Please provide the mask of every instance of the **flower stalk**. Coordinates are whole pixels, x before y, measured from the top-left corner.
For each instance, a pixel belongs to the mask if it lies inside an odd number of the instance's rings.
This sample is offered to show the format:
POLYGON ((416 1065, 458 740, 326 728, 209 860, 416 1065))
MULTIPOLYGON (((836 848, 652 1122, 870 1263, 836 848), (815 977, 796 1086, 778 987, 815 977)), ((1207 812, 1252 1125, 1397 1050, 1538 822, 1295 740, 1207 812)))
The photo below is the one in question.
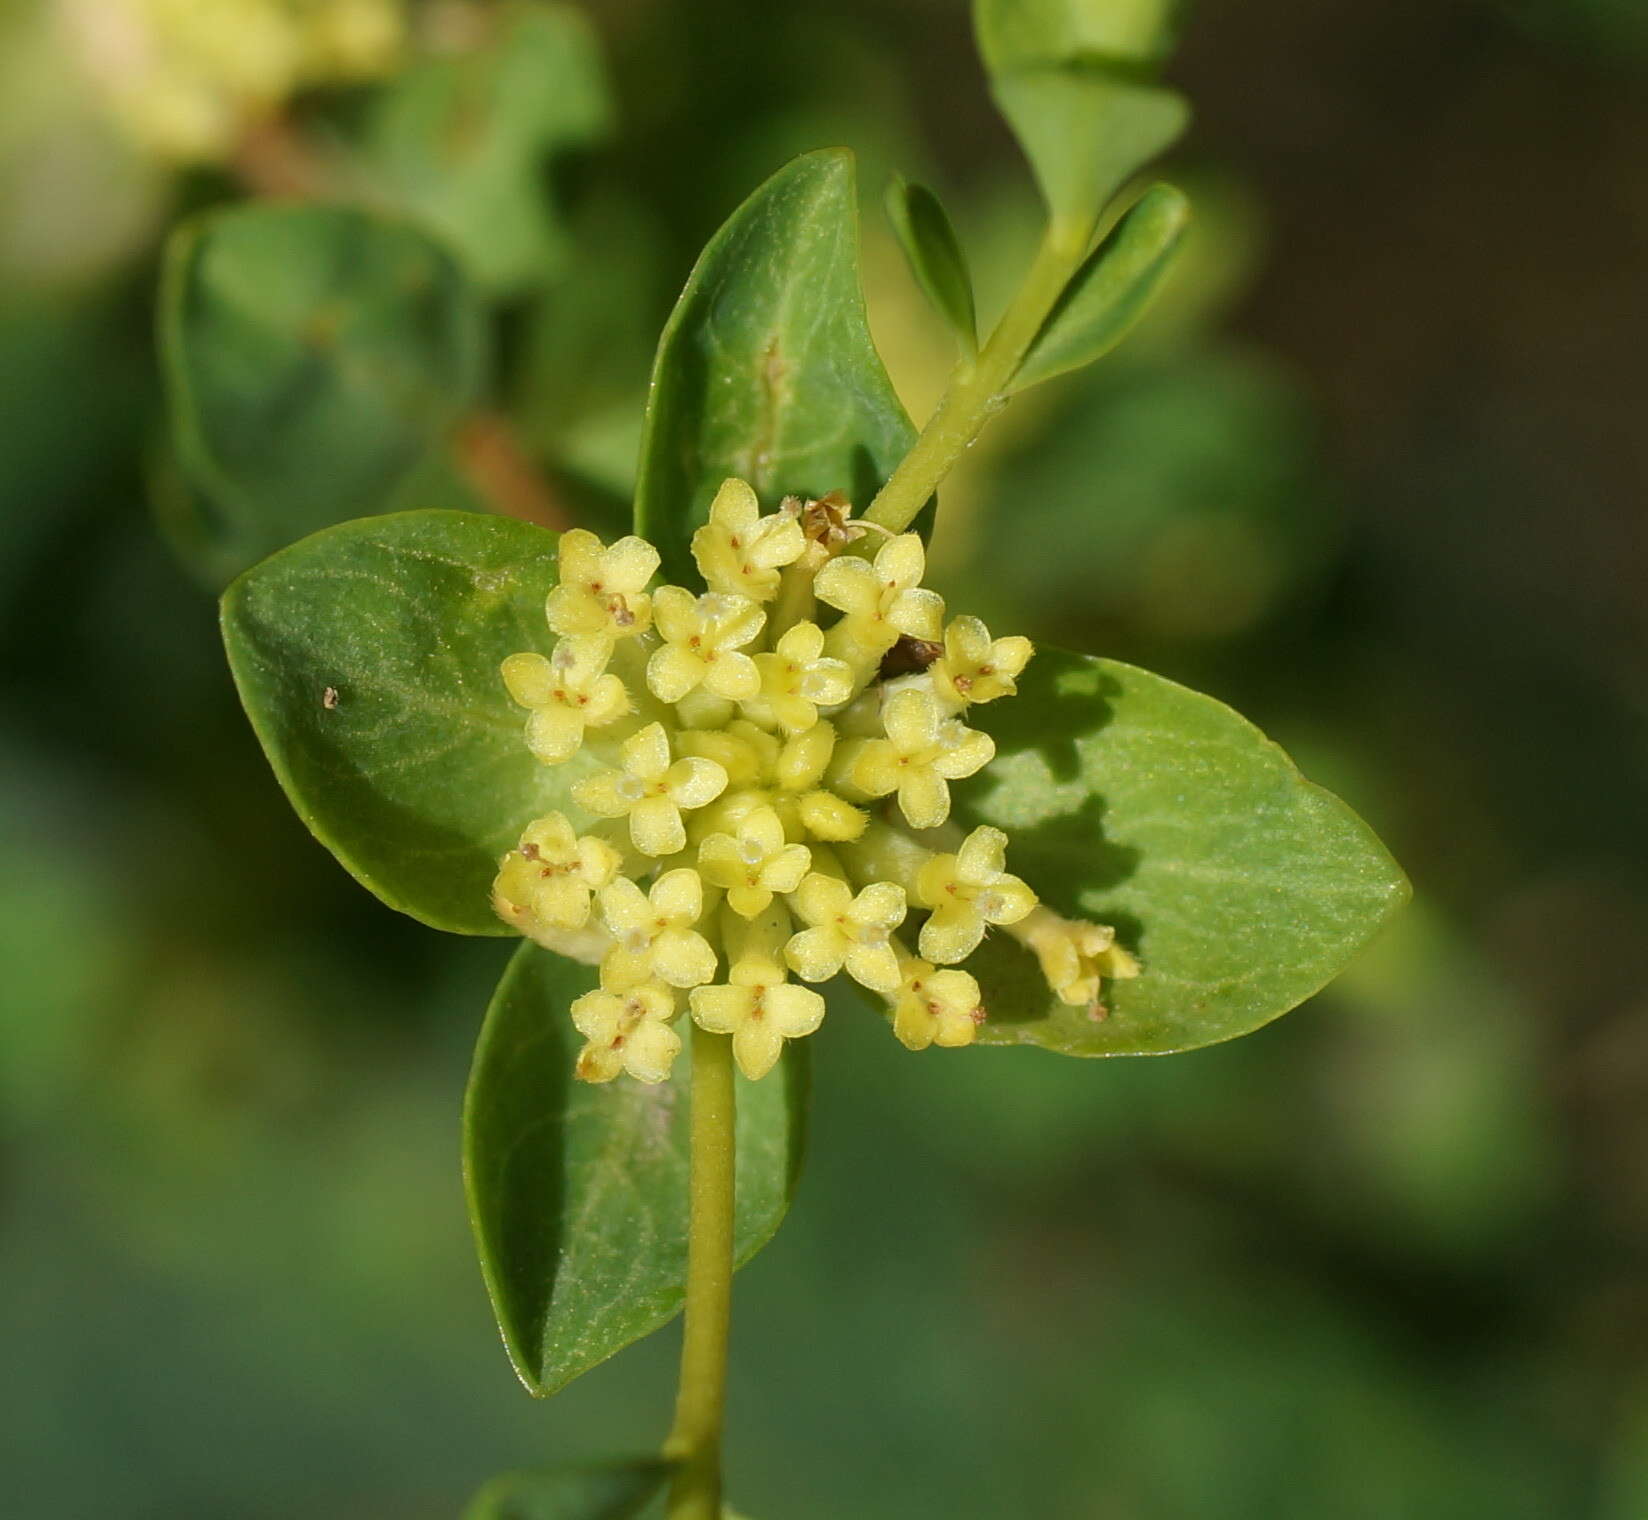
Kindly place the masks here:
POLYGON ((912 447, 866 510, 863 520, 898 534, 908 527, 988 421, 1005 406, 1011 381, 1070 281, 1090 251, 1092 225, 1057 218, 1050 223, 1039 250, 1021 286, 978 355, 960 361, 933 414, 912 447))
POLYGON ((694 1027, 691 1090, 688 1262, 682 1354, 674 1423, 662 1453, 677 1464, 666 1507, 668 1520, 721 1520, 721 1454, 733 1269, 736 1167, 735 1124, 736 1108, 731 1037, 694 1027))

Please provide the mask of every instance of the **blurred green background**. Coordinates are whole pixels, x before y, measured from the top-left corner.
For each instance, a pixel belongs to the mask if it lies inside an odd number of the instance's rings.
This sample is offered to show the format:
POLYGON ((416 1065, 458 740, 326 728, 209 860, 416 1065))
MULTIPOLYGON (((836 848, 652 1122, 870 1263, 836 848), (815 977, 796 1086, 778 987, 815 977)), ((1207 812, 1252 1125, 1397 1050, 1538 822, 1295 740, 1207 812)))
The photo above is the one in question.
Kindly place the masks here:
MULTIPOLYGON (((739 1282, 729 1438, 733 1499, 761 1520, 1002 1516, 1101 1520, 1648 1516, 1648 525, 1648 284, 1648 7, 1615 0, 1201 0, 1169 76, 1197 103, 1198 125, 1171 167, 1202 212, 1191 256, 1147 326, 1098 369, 1015 402, 944 497, 933 580, 997 626, 1144 663, 1238 705, 1371 819, 1416 880, 1417 903, 1328 993, 1250 1040, 1168 1060, 1082 1064, 1031 1051, 904 1052, 876 1021, 839 1017, 819 1037, 813 1157, 790 1223, 739 1282)), ((0 20, 0 1426, 7 1511, 33 1520, 447 1517, 497 1468, 647 1447, 667 1421, 675 1332, 659 1334, 540 1406, 515 1386, 492 1326, 462 1213, 456 1127, 469 1050, 506 943, 449 941, 379 908, 301 831, 241 719, 216 638, 211 566, 179 529, 152 335, 160 243, 184 211, 312 187, 266 136, 180 170, 108 129, 61 4, 16 1, 0 20)), ((544 214, 522 276, 486 270, 495 353, 482 413, 425 499, 447 504, 488 479, 487 428, 543 475, 527 502, 601 526, 620 520, 653 339, 700 245, 744 194, 795 150, 844 142, 860 152, 873 320, 896 383, 921 418, 949 361, 875 209, 893 166, 940 187, 997 305, 1034 231, 1026 174, 988 106, 960 0, 848 0, 797 8, 745 0, 593 2, 606 104, 525 161, 544 214)), ((300 99, 277 125, 347 159, 379 95, 402 88, 417 66, 300 99)), ((428 5, 418 46, 467 47, 462 6, 428 5)), ((370 200, 393 163, 361 152, 350 172, 370 200)))

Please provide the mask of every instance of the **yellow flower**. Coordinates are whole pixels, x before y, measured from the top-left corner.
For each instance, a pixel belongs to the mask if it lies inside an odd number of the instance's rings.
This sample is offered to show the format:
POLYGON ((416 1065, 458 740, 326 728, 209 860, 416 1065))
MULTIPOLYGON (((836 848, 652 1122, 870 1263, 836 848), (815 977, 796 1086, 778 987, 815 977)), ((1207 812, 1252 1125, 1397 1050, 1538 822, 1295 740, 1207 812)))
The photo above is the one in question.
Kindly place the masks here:
POLYGON ((663 702, 676 703, 700 687, 711 694, 729 702, 753 696, 760 690, 760 676, 751 657, 739 651, 759 635, 766 615, 750 598, 713 591, 697 597, 679 587, 665 586, 653 600, 657 628, 665 643, 651 655, 647 668, 647 685, 663 702))
POLYGON ((799 522, 790 514, 780 513, 762 518, 756 493, 742 480, 725 480, 711 503, 708 523, 693 534, 691 549, 695 560, 711 591, 737 594, 762 602, 776 596, 780 582, 779 568, 797 561, 806 545, 799 522))
POLYGON ((986 925, 1011 925, 1023 919, 1036 907, 1037 897, 1022 880, 1005 872, 1006 835, 999 829, 982 825, 967 836, 956 853, 935 855, 919 872, 915 889, 917 903, 933 910, 919 937, 920 954, 935 962, 956 963, 970 955, 983 938, 986 925))
POLYGON ((674 995, 656 983, 643 983, 620 994, 596 989, 574 1000, 570 1010, 573 1025, 587 1040, 576 1062, 576 1077, 587 1082, 607 1082, 624 1072, 647 1084, 656 1084, 667 1080, 683 1043, 668 1023, 674 1016, 674 995))
POLYGON ((726 891, 728 905, 743 918, 753 918, 767 909, 776 893, 793 893, 810 868, 812 855, 805 845, 786 843, 784 828, 773 808, 759 805, 738 819, 734 834, 718 833, 705 837, 699 848, 699 866, 705 881, 726 891))
POLYGON ((621 751, 621 768, 604 770, 579 782, 573 789, 573 799, 590 812, 609 818, 628 817, 633 845, 643 854, 658 857, 677 853, 687 845, 682 811, 703 807, 720 795, 727 785, 727 774, 716 762, 692 755, 671 762, 669 739, 660 723, 652 723, 624 742, 621 751))
POLYGON ((928 961, 912 958, 904 962, 902 980, 893 1006, 895 1035, 909 1050, 920 1050, 934 1044, 945 1047, 960 1047, 972 1044, 984 1015, 979 985, 969 973, 953 969, 936 970, 928 961))
POLYGON ((858 741, 843 754, 843 781, 867 797, 881 797, 896 791, 900 808, 911 828, 924 829, 941 825, 950 812, 949 781, 973 775, 993 757, 996 745, 988 735, 966 728, 958 719, 946 718, 932 693, 916 686, 901 688, 885 699, 881 716, 886 738, 858 741))
POLYGON ((1078 920, 1066 920, 1044 907, 1038 907, 1019 924, 1012 927, 1010 933, 1035 952, 1045 977, 1057 998, 1070 1005, 1092 1004, 1098 999, 1101 979, 1129 979, 1138 976, 1140 968, 1134 957, 1115 943, 1115 930, 1109 926, 1078 920))
POLYGON ((942 655, 928 669, 936 691, 952 709, 1016 694, 1016 680, 1035 651, 1030 639, 1016 636, 992 640, 985 624, 973 616, 959 616, 950 623, 944 634, 942 655))
POLYGON ((800 734, 810 729, 818 720, 818 708, 844 704, 853 694, 853 671, 845 662, 823 656, 826 635, 811 621, 795 624, 780 637, 773 652, 753 656, 760 678, 760 691, 742 704, 747 715, 759 722, 783 728, 789 734, 800 734))
POLYGON ((774 904, 748 925, 731 925, 728 939, 736 948, 726 985, 700 986, 689 995, 693 1019, 709 1032, 732 1035, 733 1055, 744 1075, 754 1081, 770 1071, 781 1055, 785 1039, 802 1037, 817 1030, 825 1014, 825 1000, 815 991, 789 983, 778 953, 789 931, 789 917, 782 905, 774 904))
POLYGON ((586 727, 601 727, 629 712, 629 699, 621 679, 605 672, 610 646, 604 638, 588 635, 561 639, 548 659, 537 653, 515 653, 501 662, 502 677, 513 700, 531 711, 526 730, 528 747, 545 763, 559 763, 571 758, 583 744, 586 727))
POLYGON ((639 536, 628 536, 607 548, 595 534, 580 528, 562 533, 559 548, 559 584, 547 595, 546 614, 550 627, 561 636, 597 635, 614 640, 643 633, 651 622, 651 601, 645 588, 659 565, 659 552, 639 536))
POLYGON ((713 979, 717 957, 708 940, 694 928, 703 913, 702 885, 697 871, 681 868, 660 874, 648 894, 627 877, 619 877, 601 891, 601 911, 615 943, 601 964, 601 984, 606 991, 620 992, 654 979, 685 989, 713 979))
POLYGON ((906 916, 906 897, 902 888, 890 882, 870 883, 854 897, 847 883, 835 877, 816 872, 804 878, 790 900, 798 916, 810 926, 790 939, 784 950, 789 965, 807 982, 823 981, 845 968, 848 975, 870 989, 889 993, 899 985, 900 976, 891 933, 906 916))
POLYGON ((621 863, 620 853, 604 841, 591 836, 580 837, 564 815, 555 811, 531 823, 522 835, 517 849, 504 857, 494 885, 494 906, 507 921, 566 930, 583 928, 590 916, 592 893, 612 883, 621 863))
POLYGON ((753 1080, 762 1077, 777 1063, 785 1039, 811 1035, 822 1022, 826 1002, 820 993, 784 980, 764 969, 738 967, 731 974, 731 985, 697 987, 690 995, 693 1020, 710 1032, 732 1034, 734 1057, 745 1076, 753 1080))
POLYGON ((925 554, 918 535, 907 533, 889 539, 877 553, 873 563, 847 553, 830 560, 818 572, 813 586, 818 599, 841 610, 846 616, 828 635, 832 653, 879 658, 903 635, 927 641, 939 639, 944 607, 938 593, 918 588, 925 569, 925 554))
POLYGON ((994 740, 962 721, 969 705, 1011 695, 1033 648, 1025 638, 993 639, 982 621, 962 616, 943 629, 943 601, 920 587, 925 555, 914 533, 886 539, 872 561, 833 553, 864 534, 836 494, 764 518, 749 487, 726 482, 692 548, 711 590, 699 595, 671 585, 647 592, 659 555, 634 536, 608 548, 586 531, 562 535, 559 583, 545 610, 560 639, 550 655, 514 654, 501 667, 507 692, 528 711, 527 744, 546 763, 568 763, 609 726, 620 760, 573 783, 572 800, 610 824, 583 838, 559 812, 535 821, 501 862, 492 897, 499 916, 543 947, 600 968, 600 991, 578 999, 573 1016, 586 1041, 577 1061, 580 1078, 664 1080, 679 1049, 671 987, 689 990, 693 1018, 706 1030, 730 1035, 741 1070, 759 1078, 779 1061, 785 1040, 810 1034, 823 1018, 824 999, 805 985, 843 973, 887 998, 896 1037, 912 1049, 970 1044, 984 1015, 978 981, 953 965, 971 955, 994 924, 1033 950, 1055 995, 1072 1003, 1093 1001, 1104 978, 1135 976, 1139 968, 1103 926, 1058 918, 1006 866, 1007 835, 986 825, 940 853, 925 832, 947 822, 951 782, 974 774, 994 756, 994 740), (897 935, 912 902, 920 912, 919 956, 897 935), (827 633, 805 614, 821 600, 843 614, 827 633), (645 668, 644 690, 607 671, 609 661, 631 676, 645 668), (911 659, 883 658, 902 636, 932 646, 901 645, 911 659), (854 806, 896 794, 895 809, 854 806))

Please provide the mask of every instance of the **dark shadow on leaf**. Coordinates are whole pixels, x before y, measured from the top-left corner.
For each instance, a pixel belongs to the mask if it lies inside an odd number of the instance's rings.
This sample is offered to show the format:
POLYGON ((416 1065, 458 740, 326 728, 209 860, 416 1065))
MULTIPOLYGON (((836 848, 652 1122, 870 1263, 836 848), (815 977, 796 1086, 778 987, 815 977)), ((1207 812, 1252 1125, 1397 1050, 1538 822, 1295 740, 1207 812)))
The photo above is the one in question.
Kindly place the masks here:
POLYGON ((561 993, 583 991, 594 975, 578 979, 575 989, 562 988, 571 965, 544 951, 524 951, 507 973, 502 1006, 494 1009, 473 1083, 468 1144, 472 1191, 496 1280, 497 1307, 520 1361, 535 1373, 542 1367, 544 1328, 563 1246, 568 1186, 565 1140, 574 1050, 561 993))
POLYGON ((1118 844, 1105 838, 1103 822, 1107 807, 1102 797, 1090 793, 1075 812, 1060 815, 1033 826, 1010 829, 1010 859, 1049 905, 1068 915, 1091 912, 1078 898, 1082 894, 1112 890, 1130 878, 1138 868, 1141 853, 1134 847, 1118 844))
POLYGON ((1020 680, 1017 696, 973 709, 972 721, 996 738, 997 756, 989 768, 958 788, 959 811, 965 822, 996 822, 1009 833, 1009 867, 1025 878, 1049 906, 1066 915, 1093 916, 1093 894, 1111 891, 1129 879, 1140 865, 1140 851, 1105 838, 1107 804, 1102 792, 1085 791, 1075 806, 1056 812, 1057 792, 1031 791, 1037 783, 1024 775, 1023 757, 1034 756, 1044 763, 1052 789, 1087 781, 1078 742, 1089 742, 1112 721, 1119 682, 1096 665, 1051 649, 1033 659, 1020 680), (1026 814, 1045 813, 1034 824, 1011 821, 1026 814))

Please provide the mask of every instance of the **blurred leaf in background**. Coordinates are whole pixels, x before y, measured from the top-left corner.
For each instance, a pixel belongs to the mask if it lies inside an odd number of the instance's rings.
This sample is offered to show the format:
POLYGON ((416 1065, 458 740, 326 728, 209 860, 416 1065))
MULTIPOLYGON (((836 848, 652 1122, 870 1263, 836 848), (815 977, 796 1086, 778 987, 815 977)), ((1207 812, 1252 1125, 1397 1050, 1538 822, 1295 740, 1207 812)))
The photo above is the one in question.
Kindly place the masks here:
POLYGON ((172 234, 159 319, 169 403, 179 452, 170 501, 172 533, 213 581, 221 581, 289 542, 338 520, 390 510, 480 390, 487 342, 479 301, 450 255, 410 224, 342 207, 265 205, 216 212, 172 234))
POLYGON ((564 274, 571 248, 549 180, 555 157, 596 142, 611 130, 611 109, 595 37, 584 13, 570 6, 515 0, 493 8, 451 9, 445 33, 437 31, 430 53, 403 71, 371 104, 360 174, 369 194, 406 209, 449 243, 481 286, 495 294, 513 296, 564 274))
MULTIPOLYGON (((1187 258, 1151 315, 1092 379, 1057 379, 1014 401, 946 497, 932 554, 947 591, 1006 627, 1140 661, 1239 704, 1386 829, 1423 905, 1340 986, 1254 1039, 1165 1062, 1063 1063, 1034 1050, 908 1054, 863 1011, 836 1009, 821 1040, 810 1178, 783 1232, 741 1276, 732 1407, 740 1507, 765 1520, 992 1516, 1638 1520, 1646 1501, 1648 876, 1642 847, 1641 238, 1640 6, 1588 3, 1202 3, 1171 77, 1199 106, 1187 258), (1009 527, 1023 519, 1064 535, 1037 563, 1009 527)), ((156 542, 141 503, 161 391, 148 337, 163 196, 192 211, 247 197, 229 172, 160 177, 111 136, 46 4, 0 16, 0 733, 0 970, 0 1329, 14 1374, 0 1389, 0 1456, 12 1509, 40 1520, 174 1516, 452 1520, 488 1475, 617 1450, 668 1412, 669 1337, 633 1348, 544 1407, 522 1395, 500 1352, 465 1227, 453 1121, 501 945, 441 941, 384 911, 302 833, 255 752, 217 649, 211 602, 156 542)), ((696 251, 749 187, 800 150, 846 143, 860 156, 873 322, 895 384, 918 421, 955 349, 917 295, 875 208, 893 167, 940 192, 970 259, 986 324, 1029 235, 1016 148, 990 117, 962 8, 917 0, 816 7, 642 1, 591 7, 617 102, 598 176, 568 138, 535 161, 554 277, 487 306, 495 360, 484 388, 578 511, 625 507, 652 346, 696 251)), ((368 87, 294 108, 339 153, 374 113, 368 87)))

